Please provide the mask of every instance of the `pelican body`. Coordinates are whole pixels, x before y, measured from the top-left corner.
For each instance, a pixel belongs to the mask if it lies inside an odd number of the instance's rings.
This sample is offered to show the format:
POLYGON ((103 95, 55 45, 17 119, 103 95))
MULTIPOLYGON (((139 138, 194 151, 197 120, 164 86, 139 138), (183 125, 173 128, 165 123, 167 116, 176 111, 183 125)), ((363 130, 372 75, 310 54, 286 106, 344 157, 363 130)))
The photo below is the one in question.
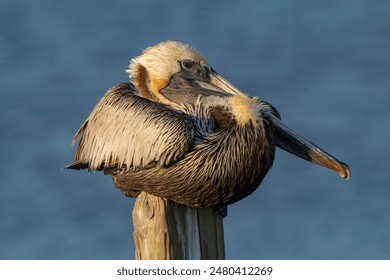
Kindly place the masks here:
POLYGON ((142 191, 193 207, 222 207, 241 200, 256 190, 271 167, 275 156, 275 148, 279 147, 299 157, 337 171, 341 177, 349 179, 350 175, 349 167, 310 142, 300 136, 282 123, 278 111, 268 103, 256 97, 251 97, 240 91, 211 68, 205 58, 197 51, 188 45, 172 41, 167 41, 146 49, 140 56, 132 59, 128 71, 131 82, 119 84, 109 89, 77 132, 73 140, 73 144, 79 140, 73 163, 65 167, 71 169, 87 169, 91 171, 103 170, 106 175, 111 175, 115 184, 125 195, 134 197, 142 191))

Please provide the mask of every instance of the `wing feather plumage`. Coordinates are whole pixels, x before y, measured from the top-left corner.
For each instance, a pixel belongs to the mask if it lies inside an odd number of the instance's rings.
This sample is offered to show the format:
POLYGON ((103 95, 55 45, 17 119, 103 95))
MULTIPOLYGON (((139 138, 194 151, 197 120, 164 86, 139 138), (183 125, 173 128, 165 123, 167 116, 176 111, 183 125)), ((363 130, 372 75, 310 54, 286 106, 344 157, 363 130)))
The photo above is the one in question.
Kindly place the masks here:
POLYGON ((193 139, 194 129, 190 117, 178 111, 172 109, 164 105, 139 96, 134 87, 131 83, 121 83, 109 89, 93 110, 74 137, 73 143, 80 139, 75 155, 74 162, 66 168, 87 168, 91 170, 97 170, 115 168, 127 170, 135 170, 147 168, 151 166, 166 166, 179 159, 190 149, 193 139))

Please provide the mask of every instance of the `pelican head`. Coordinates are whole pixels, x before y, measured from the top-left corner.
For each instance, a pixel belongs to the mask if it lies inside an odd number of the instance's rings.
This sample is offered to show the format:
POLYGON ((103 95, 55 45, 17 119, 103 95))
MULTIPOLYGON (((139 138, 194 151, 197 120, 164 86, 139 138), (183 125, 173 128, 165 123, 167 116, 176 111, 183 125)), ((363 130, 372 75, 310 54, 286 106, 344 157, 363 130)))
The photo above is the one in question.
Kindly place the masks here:
POLYGON ((222 92, 233 94, 243 94, 236 88, 212 69, 206 59, 195 49, 189 45, 174 41, 166 41, 145 49, 140 56, 132 59, 129 66, 128 72, 130 78, 139 90, 142 96, 168 105, 174 105, 172 93, 170 98, 160 92, 169 85, 181 89, 181 95, 179 99, 183 99, 185 90, 196 85, 197 91, 201 88, 221 93, 222 92))
MULTIPOLYGON (((141 95, 149 97, 154 96, 161 98, 160 90, 167 86, 172 76, 180 72, 182 66, 188 66, 189 61, 193 61, 198 63, 203 67, 208 67, 208 64, 204 57, 197 51, 188 45, 173 41, 166 41, 152 47, 145 49, 140 56, 132 59, 127 71, 130 75, 130 78, 141 91, 141 95)), ((163 97, 161 101, 165 101, 163 97)))

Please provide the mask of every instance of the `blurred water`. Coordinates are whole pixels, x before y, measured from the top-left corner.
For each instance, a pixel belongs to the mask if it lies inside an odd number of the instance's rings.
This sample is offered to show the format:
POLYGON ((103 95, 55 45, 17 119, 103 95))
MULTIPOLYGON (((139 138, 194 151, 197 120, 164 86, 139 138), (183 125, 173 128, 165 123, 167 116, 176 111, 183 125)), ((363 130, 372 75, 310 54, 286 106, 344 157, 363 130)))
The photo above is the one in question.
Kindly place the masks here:
POLYGON ((317 1, 223 1, 174 1, 160 6, 157 1, 51 1, 1 0, 0 5, 0 104, 1 152, 3 163, 1 168, 0 223, 0 259, 133 259, 131 212, 133 201, 122 196, 114 187, 110 179, 98 173, 71 172, 60 169, 72 160, 71 138, 99 99, 110 86, 127 80, 125 72, 129 60, 147 46, 169 39, 186 42, 200 50, 209 60, 215 69, 243 91, 260 96, 278 108, 287 124, 350 165, 352 169, 352 179, 347 183, 329 171, 307 163, 279 151, 273 168, 257 192, 245 200, 231 206, 225 222, 226 251, 228 259, 390 259, 390 202, 389 174, 390 112, 390 2, 361 0, 317 1))

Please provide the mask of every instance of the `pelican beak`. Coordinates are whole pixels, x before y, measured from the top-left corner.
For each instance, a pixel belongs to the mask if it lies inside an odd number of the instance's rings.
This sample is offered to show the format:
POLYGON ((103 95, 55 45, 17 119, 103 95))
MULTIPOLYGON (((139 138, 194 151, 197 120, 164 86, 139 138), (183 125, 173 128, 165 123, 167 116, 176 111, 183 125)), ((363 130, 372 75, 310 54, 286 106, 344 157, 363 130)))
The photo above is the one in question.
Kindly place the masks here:
POLYGON ((280 119, 272 115, 269 115, 274 126, 276 130, 277 137, 276 141, 276 145, 280 148, 303 159, 320 165, 335 171, 343 178, 348 180, 352 174, 348 165, 340 161, 317 146, 309 141, 305 139, 295 132, 283 124, 280 119))
POLYGON ((196 83, 196 85, 203 89, 208 90, 212 92, 217 93, 217 95, 226 96, 237 95, 241 94, 241 95, 245 94, 243 93, 215 71, 215 70, 211 69, 211 71, 209 74, 209 79, 205 80, 197 79, 195 83, 196 83))
POLYGON ((208 96, 228 97, 234 95, 244 95, 244 94, 212 69, 204 70, 204 68, 199 66, 198 68, 205 73, 203 75, 194 77, 188 77, 180 72, 173 77, 168 85, 160 91, 167 99, 175 103, 183 102, 194 103, 199 95, 208 96))
POLYGON ((221 91, 229 93, 233 95, 241 94, 242 95, 243 93, 224 78, 216 72, 213 69, 210 75, 210 82, 213 86, 217 87, 221 91))

